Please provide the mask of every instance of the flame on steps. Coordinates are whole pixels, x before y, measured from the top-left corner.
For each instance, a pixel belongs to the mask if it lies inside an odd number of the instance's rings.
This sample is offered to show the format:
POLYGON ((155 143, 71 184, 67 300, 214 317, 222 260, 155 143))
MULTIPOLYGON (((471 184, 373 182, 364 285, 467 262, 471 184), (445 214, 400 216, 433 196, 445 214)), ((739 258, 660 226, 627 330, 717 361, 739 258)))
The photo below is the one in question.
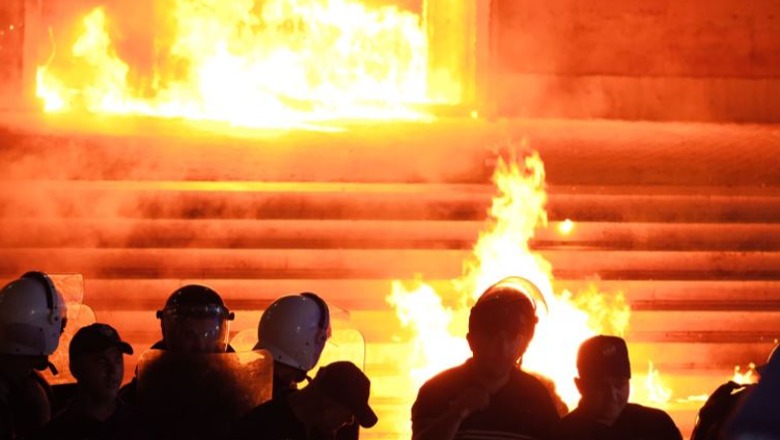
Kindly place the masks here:
POLYGON ((647 396, 645 400, 653 406, 660 407, 668 406, 673 394, 672 389, 667 387, 661 378, 661 375, 659 370, 655 368, 651 360, 648 364, 648 373, 645 380, 645 389, 647 393, 647 396))

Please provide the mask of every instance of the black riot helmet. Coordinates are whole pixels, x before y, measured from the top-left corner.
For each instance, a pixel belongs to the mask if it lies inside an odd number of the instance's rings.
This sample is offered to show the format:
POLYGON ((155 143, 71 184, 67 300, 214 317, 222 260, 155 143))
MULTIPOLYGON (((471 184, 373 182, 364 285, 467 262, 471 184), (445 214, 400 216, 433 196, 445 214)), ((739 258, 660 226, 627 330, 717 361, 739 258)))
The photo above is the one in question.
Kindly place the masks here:
POLYGON ((163 309, 156 312, 157 316, 161 321, 163 336, 166 346, 172 351, 202 353, 225 352, 227 348, 227 343, 229 331, 229 321, 234 320, 234 314, 225 305, 220 295, 212 289, 203 285, 191 284, 179 288, 170 295, 163 309))

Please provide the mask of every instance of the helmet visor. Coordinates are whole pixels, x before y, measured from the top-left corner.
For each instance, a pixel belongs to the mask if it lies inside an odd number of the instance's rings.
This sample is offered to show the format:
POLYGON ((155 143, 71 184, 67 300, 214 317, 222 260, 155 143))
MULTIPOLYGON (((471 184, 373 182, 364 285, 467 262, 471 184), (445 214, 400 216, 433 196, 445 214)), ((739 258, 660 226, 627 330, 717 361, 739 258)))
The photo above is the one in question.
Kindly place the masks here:
POLYGON ((185 353, 222 353, 226 351, 229 331, 229 322, 219 314, 189 314, 163 313, 163 334, 166 344, 171 351, 185 353))

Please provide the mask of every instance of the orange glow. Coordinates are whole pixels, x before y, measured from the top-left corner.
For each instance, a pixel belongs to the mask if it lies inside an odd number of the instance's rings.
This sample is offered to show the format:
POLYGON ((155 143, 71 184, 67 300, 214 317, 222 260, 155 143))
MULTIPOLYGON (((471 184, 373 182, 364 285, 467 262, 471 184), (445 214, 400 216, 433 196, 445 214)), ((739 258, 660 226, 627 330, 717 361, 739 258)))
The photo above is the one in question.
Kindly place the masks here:
POLYGON ((569 219, 567 219, 562 222, 559 223, 557 227, 558 232, 562 235, 570 235, 573 231, 575 225, 574 222, 569 219))
POLYGON ((522 361, 525 370, 539 373, 553 380, 559 396, 573 409, 580 397, 573 380, 576 375, 576 353, 582 341, 596 334, 622 334, 627 329, 630 311, 621 294, 605 295, 594 285, 582 292, 554 292, 551 263, 538 253, 531 250, 528 244, 537 229, 547 225, 544 165, 537 153, 533 153, 520 160, 499 160, 493 178, 499 193, 493 200, 485 230, 480 235, 473 249, 473 258, 465 262, 462 277, 452 282, 452 292, 438 292, 431 286, 419 280, 410 286, 396 280, 388 300, 395 308, 402 325, 413 332, 412 347, 401 368, 411 371, 409 404, 413 401, 418 387, 427 379, 446 368, 458 365, 471 355, 465 338, 469 308, 486 288, 499 280, 511 276, 518 276, 533 282, 541 291, 546 307, 538 307, 539 321, 534 338, 522 361))
MULTIPOLYGON (((135 77, 144 72, 121 58, 110 36, 112 19, 103 7, 95 8, 78 25, 83 29, 72 47, 55 51, 47 64, 38 68, 38 94, 48 111, 85 110, 98 113, 127 114, 223 121, 245 126, 286 127, 308 122, 356 119, 429 119, 414 107, 434 101, 428 95, 428 45, 424 20, 417 14, 391 6, 366 6, 356 0, 271 0, 257 4, 252 0, 221 2, 210 0, 171 0, 167 11, 174 23, 157 32, 173 34, 171 39, 155 38, 155 51, 168 51, 140 81, 135 77)), ((444 93, 438 85, 437 102, 445 102, 444 93)), ((460 92, 453 89, 450 98, 460 92)))

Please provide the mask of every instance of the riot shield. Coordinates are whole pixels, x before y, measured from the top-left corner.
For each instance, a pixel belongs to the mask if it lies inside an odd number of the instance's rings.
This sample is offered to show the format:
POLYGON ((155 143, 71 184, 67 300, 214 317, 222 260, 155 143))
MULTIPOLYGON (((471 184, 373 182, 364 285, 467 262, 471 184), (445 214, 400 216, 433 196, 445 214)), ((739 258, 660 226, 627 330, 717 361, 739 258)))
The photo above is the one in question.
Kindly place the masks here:
POLYGON ((250 352, 253 348, 257 342, 257 330, 250 328, 242 330, 235 334, 230 341, 230 346, 237 352, 250 352))
POLYGON ((49 371, 42 372, 44 376, 51 385, 59 385, 75 383, 75 378, 70 374, 68 353, 70 342, 77 331, 81 328, 96 322, 95 312, 89 307, 83 304, 85 290, 83 276, 79 274, 48 274, 58 292, 62 295, 67 307, 67 323, 59 342, 57 350, 49 357, 49 361, 59 371, 56 376, 49 371))
POLYGON ((312 377, 320 367, 338 361, 349 361, 358 366, 361 370, 365 370, 365 340, 362 334, 357 330, 353 328, 339 328, 339 321, 334 323, 335 330, 332 333, 320 358, 318 363, 312 372, 312 377))
POLYGON ((271 398, 273 361, 266 351, 216 354, 185 354, 159 350, 147 350, 139 360, 137 374, 138 381, 137 400, 140 408, 161 422, 167 438, 178 439, 216 440, 226 438, 231 424, 248 411, 271 398))

